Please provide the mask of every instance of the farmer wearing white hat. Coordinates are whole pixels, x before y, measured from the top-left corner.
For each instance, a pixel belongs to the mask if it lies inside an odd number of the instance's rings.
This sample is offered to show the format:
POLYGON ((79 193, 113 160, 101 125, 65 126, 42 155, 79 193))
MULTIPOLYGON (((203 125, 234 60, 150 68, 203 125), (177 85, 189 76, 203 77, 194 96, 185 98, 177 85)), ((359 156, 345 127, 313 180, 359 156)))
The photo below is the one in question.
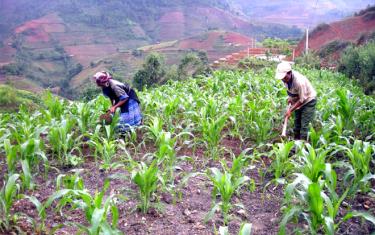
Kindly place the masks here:
POLYGON ((316 92, 308 79, 297 71, 292 70, 290 63, 284 61, 278 64, 276 71, 276 79, 282 80, 287 88, 289 108, 284 117, 289 118, 293 112, 295 112, 294 131, 294 138, 307 140, 307 136, 308 132, 309 124, 313 120, 315 112, 316 100, 316 92))
POLYGON ((121 111, 118 127, 118 132, 125 132, 129 130, 130 126, 136 126, 141 125, 142 121, 142 116, 140 108, 140 102, 135 91, 129 85, 125 84, 113 79, 112 78, 111 74, 105 71, 98 72, 92 77, 95 79, 97 86, 101 87, 104 95, 108 97, 111 101, 111 105, 110 112, 114 114, 119 107, 121 111))

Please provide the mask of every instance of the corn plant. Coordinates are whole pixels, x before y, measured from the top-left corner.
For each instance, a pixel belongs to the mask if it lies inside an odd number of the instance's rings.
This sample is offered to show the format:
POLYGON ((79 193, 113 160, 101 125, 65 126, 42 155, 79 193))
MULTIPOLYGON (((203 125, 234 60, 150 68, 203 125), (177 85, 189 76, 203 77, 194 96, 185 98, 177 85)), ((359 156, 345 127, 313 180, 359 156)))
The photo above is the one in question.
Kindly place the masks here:
POLYGON ((154 116, 150 121, 149 125, 146 125, 146 128, 148 131, 146 135, 149 138, 153 141, 157 143, 158 142, 160 137, 159 136, 162 132, 163 134, 163 120, 156 116, 154 116))
POLYGON ((267 138, 271 136, 272 132, 273 124, 273 119, 270 115, 270 111, 271 103, 263 101, 264 105, 260 105, 257 100, 253 99, 247 103, 247 111, 243 113, 245 122, 244 129, 244 135, 249 136, 257 142, 258 144, 264 142, 267 138))
POLYGON ((213 205, 210 212, 207 215, 205 219, 207 221, 211 219, 217 209, 220 207, 224 221, 225 226, 229 221, 229 213, 231 208, 233 207, 231 203, 231 199, 233 194, 246 183, 250 179, 246 176, 242 176, 236 180, 232 180, 233 175, 227 172, 225 170, 223 174, 220 170, 216 168, 211 168, 211 173, 207 172, 207 176, 211 181, 213 185, 212 197, 213 201, 213 205), (221 202, 216 203, 216 196, 217 192, 221 198, 221 202))
POLYGON ((47 110, 42 109, 40 110, 43 114, 44 117, 50 122, 53 120, 51 119, 61 120, 61 119, 63 116, 65 110, 66 104, 65 102, 59 100, 59 98, 54 96, 49 92, 46 92, 46 93, 43 98, 44 104, 47 108, 47 110))
POLYGON ((232 161, 230 166, 228 166, 227 162, 224 160, 221 161, 221 164, 224 170, 232 175, 232 181, 233 183, 238 179, 242 177, 246 172, 249 158, 246 154, 250 149, 245 149, 241 154, 236 157, 233 154, 232 159, 232 161))
POLYGON ((320 147, 323 148, 328 146, 331 140, 330 140, 332 132, 331 132, 330 128, 323 128, 319 130, 315 130, 310 124, 309 137, 309 141, 312 147, 315 149, 320 147))
POLYGON ((346 164, 343 162, 336 163, 349 169, 344 176, 344 182, 348 185, 349 182, 351 182, 351 189, 349 193, 351 195, 355 194, 359 190, 364 193, 370 191, 370 187, 369 184, 371 179, 375 179, 375 175, 371 172, 370 163, 373 158, 373 154, 375 153, 375 146, 368 142, 364 142, 356 139, 351 147, 342 146, 338 148, 342 149, 345 152, 349 159, 351 164, 346 164))
POLYGON ((117 226, 119 215, 118 209, 114 200, 116 195, 111 195, 104 200, 104 194, 108 189, 110 184, 108 180, 106 180, 102 189, 100 192, 96 192, 94 196, 85 190, 64 189, 57 191, 52 195, 47 200, 43 207, 46 208, 50 207, 53 201, 60 199, 58 203, 58 208, 62 208, 64 206, 68 203, 72 204, 74 207, 72 208, 77 208, 81 209, 85 212, 85 216, 89 226, 83 224, 71 223, 79 229, 79 234, 83 233, 91 235, 108 234, 122 234, 117 228, 117 226), (111 223, 107 221, 107 214, 111 214, 112 219, 111 223))
POLYGON ((294 142, 290 141, 291 142, 282 143, 278 143, 275 145, 273 145, 272 155, 274 155, 274 159, 271 165, 271 170, 274 174, 274 180, 276 183, 280 183, 284 184, 286 182, 283 178, 283 176, 287 175, 294 169, 294 165, 289 157, 291 151, 294 146, 294 142))
POLYGON ((59 174, 56 179, 56 189, 59 190, 62 188, 76 190, 84 190, 84 183, 82 179, 79 175, 82 170, 83 169, 79 170, 73 170, 74 174, 68 174, 70 175, 63 174, 59 174))
POLYGON ((17 160, 18 160, 17 155, 19 147, 19 145, 11 145, 9 139, 5 139, 4 142, 4 146, 6 157, 7 166, 8 172, 9 174, 13 174, 16 168, 17 160))
POLYGON ((176 116, 176 113, 179 107, 181 101, 179 96, 177 96, 170 99, 169 98, 169 102, 167 102, 164 108, 163 115, 165 117, 168 128, 169 129, 173 131, 174 126, 172 120, 173 122, 173 117, 176 116))
POLYGON ((227 120, 227 115, 223 115, 217 118, 211 118, 203 119, 201 124, 202 130, 202 138, 204 142, 207 146, 207 152, 212 158, 216 160, 218 158, 219 152, 219 147, 218 147, 222 137, 221 133, 225 125, 227 120))
POLYGON ((354 126, 354 122, 353 122, 357 104, 357 101, 353 98, 355 97, 348 92, 349 91, 341 90, 337 90, 336 93, 339 99, 337 103, 337 112, 343 120, 345 129, 347 129, 352 130, 354 126))
POLYGON ((110 125, 105 125, 104 127, 105 133, 105 137, 109 140, 114 140, 116 137, 116 133, 117 133, 119 128, 118 124, 119 120, 119 116, 117 113, 113 115, 112 121, 110 125))
POLYGON ((95 150, 95 157, 96 161, 98 156, 102 158, 104 162, 103 167, 106 169, 111 165, 112 161, 117 149, 117 141, 108 139, 107 138, 99 137, 100 138, 95 138, 89 141, 89 143, 95 150))
POLYGON ((17 174, 11 174, 8 179, 4 184, 0 191, 0 231, 4 233, 5 233, 11 229, 13 223, 15 223, 16 217, 17 216, 12 215, 11 211, 10 210, 18 193, 20 189, 20 187, 18 183, 19 175, 17 174))
POLYGON ((323 175, 324 174, 324 170, 326 166, 326 157, 330 149, 319 149, 315 150, 311 145, 307 143, 303 149, 299 153, 302 162, 299 168, 300 168, 301 172, 313 182, 315 183, 319 181, 323 175))
POLYGON ((28 220, 29 221, 30 221, 33 226, 34 231, 33 232, 37 234, 53 234, 57 228, 58 229, 60 225, 50 230, 47 227, 45 222, 47 217, 47 214, 45 209, 43 205, 36 197, 32 196, 25 195, 21 195, 21 198, 24 198, 30 201, 35 207, 38 213, 39 221, 35 218, 27 215, 25 215, 28 220))
POLYGON ((60 122, 55 124, 57 125, 50 128, 48 138, 53 151, 53 156, 56 156, 58 161, 60 165, 76 165, 80 163, 80 159, 76 156, 72 155, 72 151, 78 148, 74 148, 74 137, 72 132, 71 134, 72 128, 73 123, 74 125, 74 120, 69 120, 65 119, 60 122))
POLYGON ((143 213, 147 213, 148 210, 150 206, 150 198, 152 194, 156 191, 158 184, 157 186, 158 180, 158 170, 156 161, 153 161, 150 166, 148 166, 144 163, 142 162, 138 165, 138 169, 134 169, 132 173, 132 181, 138 186, 140 199, 141 199, 140 208, 143 213))
POLYGON ((19 144, 22 144, 28 140, 32 138, 36 139, 40 138, 40 134, 45 132, 47 128, 46 126, 40 125, 37 119, 34 115, 30 115, 28 111, 23 111, 21 110, 18 114, 16 118, 16 121, 12 123, 9 123, 8 127, 10 132, 8 137, 11 141, 13 143, 15 142, 19 144))
POLYGON ((307 222, 310 234, 318 234, 320 230, 323 230, 325 234, 333 235, 341 223, 354 216, 359 216, 375 224, 375 218, 367 213, 354 211, 349 211, 340 222, 336 220, 340 206, 347 195, 348 189, 344 191, 342 195, 338 196, 336 189, 336 174, 328 163, 325 170, 325 179, 321 179, 317 182, 313 182, 303 174, 297 173, 294 181, 288 185, 285 191, 285 199, 286 205, 283 218, 280 224, 279 234, 285 234, 286 230, 286 226, 289 221, 297 217, 303 218, 307 222), (328 191, 328 195, 324 190, 326 187, 328 191))
POLYGON ((97 119, 97 118, 92 116, 95 115, 91 112, 92 108, 86 103, 78 103, 77 106, 77 123, 80 130, 81 134, 85 136, 88 135, 89 128, 93 126, 93 125, 97 119))

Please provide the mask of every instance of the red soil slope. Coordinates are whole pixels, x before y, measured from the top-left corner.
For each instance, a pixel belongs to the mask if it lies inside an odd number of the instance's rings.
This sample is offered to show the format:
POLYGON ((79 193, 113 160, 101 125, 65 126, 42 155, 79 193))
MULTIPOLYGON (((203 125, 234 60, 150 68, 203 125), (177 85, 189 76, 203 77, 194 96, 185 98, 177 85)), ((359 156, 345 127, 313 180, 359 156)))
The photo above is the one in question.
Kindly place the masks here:
POLYGON ((60 18, 55 14, 50 14, 38 19, 26 22, 26 23, 16 28, 15 31, 16 34, 24 33, 25 35, 26 41, 30 43, 41 42, 48 42, 50 39, 49 33, 60 33, 65 32, 65 26, 63 23, 62 19, 60 18))
POLYGON ((192 7, 185 9, 168 10, 164 15, 162 15, 158 22, 160 41, 167 41, 174 40, 202 33, 206 30, 213 29, 213 28, 231 30, 238 29, 244 31, 249 31, 253 27, 251 23, 220 9, 216 8, 196 7, 192 7))
MULTIPOLYGON (((325 45, 333 41, 338 40, 345 41, 356 42, 363 33, 375 31, 375 19, 365 21, 360 15, 356 17, 352 17, 341 21, 339 21, 329 24, 329 27, 325 27, 325 28, 309 35, 309 50, 317 51, 325 45)), ((305 37, 299 43, 296 50, 296 56, 300 56, 303 52, 305 48, 305 37)))

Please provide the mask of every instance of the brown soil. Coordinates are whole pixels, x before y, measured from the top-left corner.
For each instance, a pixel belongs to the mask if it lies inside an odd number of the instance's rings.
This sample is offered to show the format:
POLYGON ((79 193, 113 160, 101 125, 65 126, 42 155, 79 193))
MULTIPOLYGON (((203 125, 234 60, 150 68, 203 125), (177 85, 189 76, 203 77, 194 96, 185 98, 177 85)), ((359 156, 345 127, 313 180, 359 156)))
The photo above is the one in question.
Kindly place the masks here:
MULTIPOLYGON (((130 198, 126 201, 121 201, 118 205, 120 217, 118 228, 126 234, 214 234, 223 224, 221 213, 216 213, 212 220, 205 223, 204 218, 211 208, 211 193, 212 187, 210 182, 203 174, 191 178, 186 185, 179 190, 173 190, 181 193, 181 197, 175 197, 167 192, 157 191, 152 202, 162 208, 158 210, 151 208, 147 214, 143 214, 136 209, 138 202, 137 197, 138 187, 130 181, 130 174, 124 168, 105 172, 93 161, 92 150, 85 148, 83 152, 85 161, 78 169, 83 169, 81 176, 84 180, 85 188, 93 194, 101 189, 106 178, 111 175, 116 174, 124 175, 126 179, 112 179, 110 187, 106 194, 120 194, 130 198)), ((230 234, 236 234, 242 222, 253 223, 253 234, 277 234, 280 220, 282 215, 280 209, 283 196, 282 187, 269 187, 264 191, 264 183, 270 180, 267 175, 263 182, 258 172, 267 171, 270 161, 253 162, 255 167, 246 174, 254 180, 256 187, 253 193, 246 187, 242 188, 239 195, 235 195, 232 199, 233 204, 242 203, 245 209, 233 208, 232 217, 229 227, 230 234)), ((219 162, 205 159, 205 151, 204 147, 199 147, 193 152, 191 148, 185 147, 178 151, 178 156, 191 156, 194 161, 184 161, 180 160, 177 165, 181 168, 176 173, 175 185, 179 184, 183 176, 192 172, 204 172, 210 167, 221 167, 219 162)), ((62 215, 53 210, 55 203, 52 207, 47 209, 48 214, 46 224, 50 227, 65 223, 55 234, 76 234, 76 228, 66 225, 70 221, 88 225, 82 211, 64 208, 62 215)), ((56 190, 56 177, 60 174, 67 174, 71 169, 50 170, 48 177, 44 180, 42 172, 34 177, 37 188, 33 191, 25 192, 26 195, 33 195, 44 203, 56 190)), ((352 220, 342 225, 341 234, 367 234, 372 227, 362 226, 358 220, 352 220)), ((37 213, 32 203, 25 199, 21 199, 16 201, 12 208, 12 212, 22 212, 33 218, 38 218, 37 213)), ((251 145, 243 143, 236 139, 225 137, 221 144, 224 148, 231 151, 237 155, 251 145)), ((139 160, 145 152, 155 152, 155 147, 149 142, 136 153, 132 155, 134 160, 139 160)), ((17 224, 30 234, 35 234, 30 224, 21 219, 17 224)), ((2 182, 6 171, 6 166, 3 156, 0 156, 0 182, 2 182)), ((368 202, 369 198, 363 197, 364 204, 358 201, 358 205, 374 206, 373 201, 368 202)), ((230 160, 230 155, 224 154, 226 160, 230 160)), ((121 158, 121 152, 117 157, 121 158)))

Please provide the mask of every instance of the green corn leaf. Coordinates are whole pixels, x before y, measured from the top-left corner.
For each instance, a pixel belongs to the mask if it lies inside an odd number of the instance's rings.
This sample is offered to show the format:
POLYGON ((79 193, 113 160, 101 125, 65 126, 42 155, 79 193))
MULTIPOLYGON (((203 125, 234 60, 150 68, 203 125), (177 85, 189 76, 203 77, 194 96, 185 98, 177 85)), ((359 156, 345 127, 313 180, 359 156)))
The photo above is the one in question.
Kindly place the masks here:
POLYGON ((285 229, 288 222, 290 220, 295 216, 301 213, 302 212, 302 208, 295 206, 291 208, 287 210, 287 211, 284 215, 282 221, 281 221, 279 226, 279 230, 278 234, 281 235, 285 235, 285 229))
POLYGON ((29 167, 29 163, 27 159, 23 159, 25 160, 21 160, 21 164, 23 173, 21 176, 23 183, 22 181, 23 186, 24 186, 28 189, 32 188, 32 179, 31 172, 29 167))
POLYGON ((93 212, 93 214, 90 222, 92 226, 91 225, 90 230, 89 228, 91 234, 98 234, 103 218, 105 211, 105 209, 103 208, 95 208, 93 212))
POLYGON ((42 203, 35 197, 33 196, 23 195, 23 197, 27 199, 33 203, 37 210, 40 217, 44 220, 46 217, 46 213, 45 208, 44 208, 42 203))
POLYGON ((324 206, 323 204, 323 200, 321 196, 321 190, 319 184, 315 183, 313 183, 308 186, 308 196, 309 210, 316 215, 318 219, 321 219, 321 214, 322 216, 324 206))
POLYGON ((222 203, 218 203, 214 205, 209 212, 209 214, 208 212, 204 218, 204 222, 206 223, 210 220, 211 220, 215 213, 220 207, 222 203))
POLYGON ((324 217, 324 228, 325 228, 324 230, 327 235, 334 235, 335 233, 334 222, 332 218, 330 217, 324 217))
POLYGON ((342 222, 349 220, 350 218, 357 217, 361 217, 372 223, 374 226, 375 224, 375 217, 369 213, 368 212, 358 211, 354 211, 347 213, 342 220, 344 221, 342 222))
POLYGON ((220 226, 219 229, 219 234, 222 235, 229 235, 228 227, 226 226, 220 226))
POLYGON ((6 183, 4 192, 4 196, 5 200, 6 208, 9 209, 13 202, 13 198, 15 193, 17 189, 17 185, 16 182, 19 178, 19 174, 14 174, 10 176, 6 183))
POLYGON ((111 206, 112 218, 112 226, 116 228, 118 223, 119 215, 118 207, 117 207, 113 202, 111 206))
POLYGON ((240 229, 239 231, 239 235, 251 235, 252 225, 251 223, 246 223, 242 224, 240 229))

